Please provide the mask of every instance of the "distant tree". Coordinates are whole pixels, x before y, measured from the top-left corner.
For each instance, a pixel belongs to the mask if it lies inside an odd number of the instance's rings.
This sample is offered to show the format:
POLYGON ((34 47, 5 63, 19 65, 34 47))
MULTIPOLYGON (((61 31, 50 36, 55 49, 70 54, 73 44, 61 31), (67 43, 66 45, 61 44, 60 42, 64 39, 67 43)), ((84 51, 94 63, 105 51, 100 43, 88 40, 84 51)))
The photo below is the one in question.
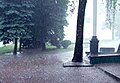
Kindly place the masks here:
POLYGON ((51 18, 48 19, 53 20, 51 23, 51 24, 49 27, 51 27, 51 29, 49 33, 47 34, 49 35, 51 44, 53 44, 53 45, 55 44, 51 41, 56 41, 54 42, 59 43, 54 46, 57 46, 59 49, 60 46, 59 45, 62 40, 63 40, 64 36, 64 26, 68 26, 66 25, 68 24, 66 19, 68 6, 67 7, 68 1, 66 0, 62 1, 64 0, 56 0, 56 2, 54 2, 53 10, 51 7, 51 10, 50 14, 51 18), (52 27, 51 25, 52 25, 54 26, 52 27))
POLYGON ((21 1, 17 0, 19 1, 14 0, 10 1, 5 0, 4 3, 0 4, 0 8, 3 10, 1 10, 0 11, 2 11, 2 20, 0 21, 1 25, 0 30, 0 37, 2 41, 13 41, 15 42, 14 51, 14 52, 12 53, 17 54, 17 44, 18 38, 22 39, 26 38, 30 38, 32 37, 31 32, 31 28, 32 28, 34 24, 32 22, 32 16, 34 12, 33 12, 31 8, 35 7, 29 2, 31 1, 23 1, 19 0, 21 1))
POLYGON ((119 24, 120 17, 120 13, 119 15, 120 11, 120 4, 119 2, 116 8, 116 13, 115 24, 115 28, 116 32, 115 35, 119 40, 120 38, 120 22, 119 24))
POLYGON ((44 50, 46 49, 45 44, 46 42, 50 42, 54 45, 56 45, 51 42, 51 41, 55 41, 58 42, 62 40, 63 40, 64 36, 64 26, 67 26, 67 19, 66 21, 67 12, 68 4, 69 0, 46 0, 48 1, 44 0, 31 0, 34 4, 35 5, 35 9, 34 11, 35 13, 33 19, 34 17, 34 24, 35 24, 33 32, 33 42, 34 40, 33 44, 35 48, 37 47, 41 47, 43 51, 44 50))
POLYGON ((115 19, 116 15, 114 14, 116 14, 116 10, 117 2, 119 0, 106 0, 106 13, 107 11, 106 18, 106 22, 107 28, 111 29, 112 31, 112 38, 114 41, 114 37, 115 31, 114 33, 115 27, 115 19))

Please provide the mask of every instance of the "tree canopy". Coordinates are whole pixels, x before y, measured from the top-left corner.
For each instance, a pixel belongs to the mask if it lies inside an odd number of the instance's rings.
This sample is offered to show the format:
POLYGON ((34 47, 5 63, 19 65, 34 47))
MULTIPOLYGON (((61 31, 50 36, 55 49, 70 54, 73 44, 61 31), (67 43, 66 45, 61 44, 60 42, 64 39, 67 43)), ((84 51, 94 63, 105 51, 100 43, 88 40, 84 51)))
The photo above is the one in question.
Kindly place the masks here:
POLYGON ((1 10, 0 11, 2 11, 1 15, 2 17, 0 24, 1 24, 0 28, 0 32, 1 40, 7 40, 5 39, 14 40, 12 39, 17 38, 21 37, 24 38, 31 37, 30 32, 28 29, 30 29, 34 24, 32 22, 32 16, 34 12, 30 9, 33 7, 30 3, 29 1, 22 1, 18 3, 19 2, 15 3, 17 2, 12 2, 8 1, 10 2, 1 2, 1 8, 0 6, 1 10))
POLYGON ((115 26, 116 12, 116 8, 118 0, 106 0, 106 13, 107 11, 106 16, 106 22, 107 28, 112 29, 112 39, 114 39, 114 32, 115 26))
POLYGON ((64 36, 64 26, 68 26, 66 25, 68 24, 66 19, 68 6, 69 0, 51 0, 47 1, 43 0, 34 0, 31 2, 33 2, 35 6, 35 10, 34 11, 35 13, 33 17, 34 19, 34 23, 35 25, 33 31, 32 29, 33 35, 33 45, 34 47, 38 47, 45 48, 45 44, 46 42, 50 42, 53 45, 59 45, 54 43, 56 42, 60 42, 59 41, 63 40, 64 36))
POLYGON ((21 39, 27 38, 31 38, 32 36, 31 32, 31 28, 32 28, 34 24, 33 25, 32 19, 34 11, 31 9, 35 7, 31 4, 31 2, 26 0, 22 1, 21 0, 19 1, 14 0, 10 1, 10 0, 9 1, 5 0, 3 1, 1 0, 0 5, 0 7, 1 11, 0 9, 1 14, 0 25, 0 38, 2 42, 3 40, 5 45, 5 43, 9 43, 9 41, 15 41, 14 52, 15 55, 17 51, 17 42, 18 38, 23 38, 21 39))
POLYGON ((54 44, 57 42, 59 43, 64 37, 64 26, 68 26, 66 25, 68 24, 66 18, 68 14, 67 13, 68 6, 69 0, 47 0, 49 1, 43 0, 0 0, 0 12, 1 10, 0 16, 1 14, 0 23, 0 39, 3 41, 12 41, 16 38, 21 38, 23 39, 22 44, 23 42, 23 46, 30 47, 29 45, 31 45, 31 47, 39 47, 43 49, 45 48, 45 44, 46 42, 50 42, 51 44, 55 46, 59 44, 54 44))

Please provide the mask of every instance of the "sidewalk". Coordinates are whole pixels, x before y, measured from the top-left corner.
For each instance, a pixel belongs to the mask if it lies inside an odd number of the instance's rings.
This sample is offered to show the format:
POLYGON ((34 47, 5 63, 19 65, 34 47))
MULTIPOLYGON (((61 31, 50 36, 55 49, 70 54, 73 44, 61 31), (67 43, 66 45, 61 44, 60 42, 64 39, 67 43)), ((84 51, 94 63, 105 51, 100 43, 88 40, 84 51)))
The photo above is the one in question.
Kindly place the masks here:
POLYGON ((0 56, 0 83, 120 83, 120 81, 113 78, 105 73, 99 69, 95 67, 69 67, 65 68, 63 67, 63 63, 64 63, 71 60, 73 56, 73 51, 65 52, 55 52, 57 51, 42 52, 38 50, 33 50, 26 53, 24 53, 18 56, 22 56, 20 57, 13 58, 15 57, 11 55, 4 56, 0 56))
POLYGON ((114 77, 119 80, 120 80, 120 63, 105 63, 103 64, 99 64, 95 65, 96 67, 110 75, 114 77))

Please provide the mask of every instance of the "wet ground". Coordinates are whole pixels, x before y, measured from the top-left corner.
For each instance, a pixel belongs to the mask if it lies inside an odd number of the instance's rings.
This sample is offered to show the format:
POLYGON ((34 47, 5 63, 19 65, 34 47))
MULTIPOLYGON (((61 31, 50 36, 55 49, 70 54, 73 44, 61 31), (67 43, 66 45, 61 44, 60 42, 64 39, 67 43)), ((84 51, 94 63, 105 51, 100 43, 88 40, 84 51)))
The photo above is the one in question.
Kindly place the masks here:
POLYGON ((115 78, 120 79, 120 63, 103 63, 105 64, 101 63, 103 64, 96 64, 95 66, 99 68, 99 69, 104 71, 110 75, 114 76, 115 78))
POLYGON ((64 63, 71 60, 73 56, 73 51, 57 51, 56 53, 56 50, 41 52, 42 51, 35 49, 37 50, 30 50, 25 52, 21 54, 16 57, 10 54, 8 54, 4 56, 0 56, 0 83, 120 83, 119 81, 111 77, 99 69, 95 67, 65 67, 64 69, 63 64, 64 63))

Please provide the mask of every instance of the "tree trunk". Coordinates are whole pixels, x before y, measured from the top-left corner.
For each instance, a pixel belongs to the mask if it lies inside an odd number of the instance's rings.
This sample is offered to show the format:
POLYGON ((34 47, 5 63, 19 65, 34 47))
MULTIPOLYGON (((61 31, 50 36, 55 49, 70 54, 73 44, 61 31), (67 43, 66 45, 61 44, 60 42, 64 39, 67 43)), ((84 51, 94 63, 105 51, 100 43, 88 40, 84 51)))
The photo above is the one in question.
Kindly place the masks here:
POLYGON ((46 46, 45 43, 42 43, 42 49, 43 51, 46 50, 46 46))
POLYGON ((22 44, 22 39, 20 37, 19 44, 19 51, 21 54, 22 44))
POLYGON ((17 53, 17 44, 18 38, 15 38, 15 42, 13 55, 16 55, 17 53))
POLYGON ((114 36, 115 32, 114 29, 115 31, 115 11, 113 14, 113 18, 112 29, 112 40, 116 39, 115 38, 114 36))
POLYGON ((40 44, 41 46, 41 44, 42 43, 37 41, 42 39, 40 39, 41 33, 40 34, 41 30, 41 20, 42 16, 41 18, 41 13, 42 9, 41 11, 42 7, 42 3, 43 4, 41 0, 37 0, 32 2, 34 3, 36 8, 34 9, 34 13, 33 18, 35 19, 33 19, 35 26, 34 24, 34 29, 32 29, 33 35, 33 47, 36 48, 41 48, 40 44))
POLYGON ((84 21, 85 11, 87 0, 79 0, 78 14, 77 21, 77 26, 76 39, 75 47, 74 52, 74 56, 72 60, 74 62, 82 62, 83 60, 83 33, 84 21))

